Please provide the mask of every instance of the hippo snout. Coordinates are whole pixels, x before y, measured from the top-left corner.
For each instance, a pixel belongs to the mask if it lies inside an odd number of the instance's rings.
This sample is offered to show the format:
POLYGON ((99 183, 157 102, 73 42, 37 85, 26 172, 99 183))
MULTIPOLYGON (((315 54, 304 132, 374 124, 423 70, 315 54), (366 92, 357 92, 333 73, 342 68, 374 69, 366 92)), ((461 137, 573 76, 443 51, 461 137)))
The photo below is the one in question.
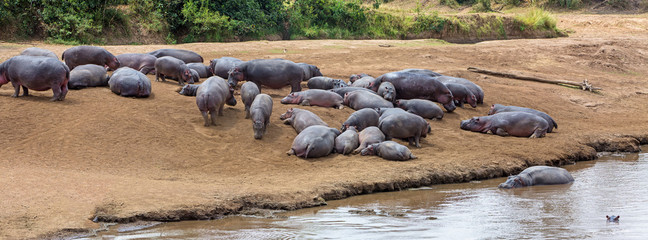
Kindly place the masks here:
POLYGON ((498 189, 499 188, 509 189, 513 187, 512 186, 506 183, 502 183, 498 185, 498 189))
POLYGON ((460 128, 464 130, 468 130, 468 124, 469 120, 463 120, 462 122, 461 120, 460 127, 460 128))

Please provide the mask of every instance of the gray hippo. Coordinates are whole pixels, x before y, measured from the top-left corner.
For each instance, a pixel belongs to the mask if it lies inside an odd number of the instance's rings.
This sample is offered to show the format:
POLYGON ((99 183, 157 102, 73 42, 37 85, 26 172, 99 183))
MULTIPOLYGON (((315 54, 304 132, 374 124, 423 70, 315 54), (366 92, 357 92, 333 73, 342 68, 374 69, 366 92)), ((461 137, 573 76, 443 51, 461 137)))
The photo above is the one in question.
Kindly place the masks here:
POLYGON ((381 142, 385 140, 385 136, 383 132, 378 128, 373 126, 370 126, 361 131, 358 136, 360 144, 352 153, 356 154, 360 153, 362 149, 366 148, 368 145, 381 142))
POLYGON ((260 90, 262 85, 274 89, 278 89, 288 85, 291 86, 291 92, 297 92, 301 91, 301 84, 303 77, 303 70, 298 65, 291 61, 279 59, 257 59, 242 63, 230 70, 228 80, 230 86, 235 87, 239 81, 247 80, 256 83, 260 90))
POLYGON ((160 77, 164 81, 166 81, 165 77, 172 78, 178 80, 179 85, 184 85, 184 81, 192 84, 194 83, 194 76, 191 72, 191 69, 188 68, 184 61, 170 56, 160 57, 161 58, 156 59, 155 65, 156 77, 155 81, 159 81, 160 77))
POLYGON ((160 49, 147 53, 154 56, 158 58, 162 57, 169 56, 179 59, 185 62, 186 63, 203 63, 204 61, 202 57, 197 53, 192 51, 181 49, 160 49))
POLYGON ((349 86, 354 87, 359 87, 371 89, 373 91, 377 91, 377 89, 379 85, 381 82, 375 78, 374 78, 370 76, 366 76, 356 80, 349 86))
POLYGON ((244 62, 244 61, 241 60, 236 58, 230 57, 223 57, 216 59, 212 59, 210 62, 209 70, 213 75, 218 76, 222 78, 227 79, 229 75, 229 71, 233 68, 244 62))
POLYGON ((359 132, 370 126, 378 126, 379 120, 379 115, 377 111, 373 109, 369 108, 366 108, 353 112, 342 125, 341 130, 344 131, 351 126, 355 127, 359 132))
POLYGON ((394 86, 396 90, 396 95, 401 99, 425 99, 441 103, 448 112, 454 111, 456 107, 454 103, 452 94, 446 86, 435 78, 427 75, 404 72, 391 72, 378 77, 379 82, 391 82, 394 86))
POLYGON ((369 92, 373 94, 377 94, 376 92, 366 88, 354 87, 343 87, 341 88, 337 88, 331 89, 328 91, 334 92, 338 94, 342 97, 344 97, 346 94, 347 93, 355 91, 365 91, 369 92))
POLYGON ((381 96, 386 100, 392 102, 396 99, 396 94, 395 89, 392 83, 388 82, 384 82, 380 84, 378 90, 377 89, 377 94, 381 96))
POLYGON ((312 78, 315 77, 319 76, 323 76, 323 75, 320 70, 317 66, 304 63, 295 63, 302 68, 304 74, 302 82, 303 81, 307 81, 312 78))
POLYGON ((413 154, 412 154, 410 150, 405 146, 393 141, 385 141, 369 145, 361 151, 361 155, 365 156, 366 155, 376 155, 384 159, 398 161, 404 161, 418 158, 413 154))
POLYGON ((188 96, 196 96, 196 92, 200 84, 188 84, 181 87, 176 91, 181 95, 188 96))
POLYGON ((620 216, 616 215, 618 216, 613 215, 611 216, 606 215, 607 222, 609 222, 618 223, 619 221, 620 216))
POLYGON ((533 114, 541 117, 546 120, 549 124, 549 128, 547 129, 547 133, 551 133, 553 129, 554 128, 558 128, 557 124, 553 118, 544 112, 537 110, 529 108, 514 106, 506 106, 499 104, 496 104, 492 105, 487 115, 491 115, 503 112, 525 112, 533 114))
POLYGON ((462 108, 464 103, 468 103, 471 107, 476 108, 477 106, 477 101, 475 95, 465 86, 460 84, 454 83, 445 83, 446 87, 451 91, 455 105, 456 105, 462 108))
POLYGON ((58 61, 58 56, 53 52, 49 50, 35 47, 31 47, 24 50, 20 53, 20 55, 31 56, 40 56, 56 58, 58 61))
POLYGON ((100 47, 83 45, 84 46, 76 46, 68 49, 64 51, 61 58, 69 68, 72 71, 76 66, 88 64, 94 64, 102 66, 107 66, 111 69, 117 69, 120 67, 120 63, 116 57, 105 49, 100 47))
POLYGON ((84 64, 86 65, 81 65, 70 71, 70 76, 68 84, 68 89, 80 89, 90 87, 108 86, 109 77, 105 67, 93 64, 84 64))
POLYGON ((482 104, 483 102, 484 97, 484 93, 481 87, 471 81, 467 80, 467 79, 448 76, 442 75, 443 76, 438 76, 436 79, 441 82, 445 84, 450 83, 457 83, 466 86, 475 96, 478 104, 482 104))
POLYGON ((405 69, 403 70, 398 71, 401 72, 405 72, 410 73, 421 74, 430 76, 435 77, 441 76, 443 75, 436 72, 430 70, 424 69, 405 69))
POLYGON ((409 113, 395 113, 380 120, 378 128, 385 134, 386 140, 389 140, 393 138, 407 139, 410 145, 414 145, 417 147, 421 147, 419 142, 421 137, 425 138, 431 131, 429 124, 421 117, 417 115, 409 113))
POLYGON ((199 78, 207 78, 213 76, 213 75, 210 70, 210 67, 201 63, 187 63, 187 67, 194 70, 198 73, 199 78))
POLYGON ((406 111, 420 116, 424 118, 431 119, 442 119, 444 115, 443 110, 435 103, 431 101, 422 99, 412 99, 408 100, 400 99, 395 101, 395 106, 405 110, 406 111))
POLYGON ((249 110, 251 119, 253 124, 254 138, 260 140, 265 133, 270 122, 270 117, 272 113, 273 103, 272 99, 269 95, 265 94, 259 94, 255 96, 249 110))
POLYGON ((315 126, 310 126, 298 134, 293 141, 291 149, 286 153, 289 155, 295 155, 304 158, 314 158, 326 156, 333 152, 335 144, 335 138, 341 133, 337 129, 319 125, 313 125, 315 126))
POLYGON ((498 186, 498 188, 507 188, 505 189, 524 187, 538 185, 546 185, 565 184, 570 183, 574 181, 574 179, 568 171, 562 168, 547 166, 534 166, 526 169, 517 175, 509 176, 507 180, 503 183, 498 186))
POLYGON ((393 103, 386 100, 380 96, 366 91, 354 91, 346 94, 344 98, 344 104, 350 107, 355 110, 359 110, 365 108, 389 108, 393 107, 393 103))
POLYGON ((317 76, 318 77, 313 77, 309 79, 307 85, 309 89, 322 89, 326 90, 344 87, 348 87, 348 86, 343 80, 330 78, 329 77, 317 76))
POLYGON ((376 108, 375 110, 377 111, 380 117, 379 118, 379 122, 383 120, 385 118, 394 114, 408 113, 408 112, 401 108, 376 108))
POLYGON ((217 125, 216 124, 215 120, 217 111, 219 116, 224 115, 222 114, 224 103, 232 106, 236 106, 236 101, 233 95, 233 89, 230 88, 225 80, 217 76, 212 76, 203 82, 198 88, 196 94, 196 103, 204 119, 204 126, 210 126, 208 112, 211 117, 211 124, 217 125))
POLYGON ((343 98, 337 94, 329 91, 318 89, 310 89, 304 91, 291 93, 281 100, 281 104, 299 104, 305 106, 311 106, 332 107, 340 109, 344 108, 343 107, 343 98))
POLYGON ((336 152, 345 155, 349 154, 359 146, 359 135, 357 129, 353 126, 349 126, 343 133, 336 137, 335 142, 335 148, 336 152))
POLYGON ((285 113, 280 116, 280 119, 284 121, 284 124, 291 125, 295 129, 297 133, 299 133, 309 126, 320 125, 328 127, 328 124, 326 123, 320 118, 315 114, 307 110, 295 108, 290 108, 285 113))
POLYGON ((468 130, 476 132, 486 133, 490 131, 494 134, 502 136, 510 136, 536 138, 544 137, 549 127, 549 125, 546 120, 536 115, 524 112, 503 112, 494 115, 478 117, 473 117, 472 119, 461 121, 460 128, 464 130, 468 130))
POLYGON ((361 73, 359 74, 354 74, 350 75, 349 82, 348 86, 349 85, 350 85, 355 82, 355 81, 364 77, 369 77, 371 76, 365 73, 361 73))
POLYGON ((122 67, 114 71, 108 82, 108 84, 112 92, 118 95, 126 97, 148 97, 151 93, 151 83, 148 77, 142 73, 134 69, 127 67, 122 67))
POLYGON ((242 101, 243 101, 245 107, 245 111, 246 113, 245 117, 247 120, 250 116, 250 107, 258 94, 260 94, 260 90, 258 89, 257 85, 251 82, 247 82, 243 84, 242 84, 240 92, 242 101))
MULTIPOLYGON (((120 63, 120 67, 129 67, 138 70, 144 74, 148 74, 150 73, 155 74, 155 61, 158 58, 149 54, 133 53, 125 53, 127 54, 122 54, 115 56, 120 63)), ((112 71, 116 70, 111 68, 112 71)))
MULTIPOLYGON (((201 82, 200 81, 200 75, 197 70, 193 69, 190 69, 191 77, 191 78, 194 84, 195 83, 201 82)), ((173 79, 174 78, 170 77, 171 78, 173 79)), ((176 79, 175 79, 173 80, 178 80, 176 79)))
POLYGON ((27 56, 19 55, 11 58, 0 64, 0 86, 11 82, 15 91, 12 97, 18 97, 22 86, 23 92, 23 96, 29 96, 29 89, 41 91, 52 89, 53 93, 52 101, 63 101, 68 91, 68 83, 70 75, 70 69, 56 58, 39 56, 27 56))

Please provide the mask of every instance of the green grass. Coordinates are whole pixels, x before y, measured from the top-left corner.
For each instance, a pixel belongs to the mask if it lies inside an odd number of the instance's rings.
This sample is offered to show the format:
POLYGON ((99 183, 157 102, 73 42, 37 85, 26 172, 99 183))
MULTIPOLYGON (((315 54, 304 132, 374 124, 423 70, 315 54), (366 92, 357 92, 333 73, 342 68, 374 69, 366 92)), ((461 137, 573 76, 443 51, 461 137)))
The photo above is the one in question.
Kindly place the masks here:
POLYGON ((548 12, 538 8, 534 8, 525 14, 516 16, 515 19, 521 23, 523 27, 534 29, 542 29, 557 30, 556 23, 556 19, 553 15, 548 12))

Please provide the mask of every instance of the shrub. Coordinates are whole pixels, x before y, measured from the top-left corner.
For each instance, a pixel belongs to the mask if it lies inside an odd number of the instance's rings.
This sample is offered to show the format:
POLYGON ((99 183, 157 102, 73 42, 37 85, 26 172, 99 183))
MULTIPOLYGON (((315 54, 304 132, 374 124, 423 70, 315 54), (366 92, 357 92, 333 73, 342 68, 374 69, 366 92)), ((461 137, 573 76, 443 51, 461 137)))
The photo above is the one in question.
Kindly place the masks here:
POLYGON ((520 22, 522 26, 529 27, 533 29, 542 29, 557 30, 556 24, 556 20, 550 13, 538 8, 534 8, 525 14, 520 16, 516 16, 515 19, 520 22))

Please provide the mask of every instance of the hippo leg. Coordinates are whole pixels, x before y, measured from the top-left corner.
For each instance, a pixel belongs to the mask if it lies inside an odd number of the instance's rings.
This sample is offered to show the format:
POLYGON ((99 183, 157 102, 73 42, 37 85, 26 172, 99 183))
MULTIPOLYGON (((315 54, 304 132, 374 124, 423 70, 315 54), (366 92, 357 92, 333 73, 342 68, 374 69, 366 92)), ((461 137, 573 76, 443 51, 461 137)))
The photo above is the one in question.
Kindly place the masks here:
POLYGON ((12 82, 12 84, 14 88, 15 92, 14 93, 11 97, 14 97, 15 98, 19 96, 21 86, 18 84, 14 82, 12 82))
POLYGON ((295 153, 294 149, 291 149, 285 153, 289 156, 292 155, 295 155, 295 153))
POLYGON ((159 80, 159 78, 161 74, 160 74, 156 72, 155 76, 156 75, 155 81, 158 82, 159 80))
POLYGON ((309 102, 309 100, 303 100, 300 104, 300 105, 305 106, 311 106, 309 102))
POLYGON ((59 101, 60 98, 62 94, 61 87, 56 85, 52 87, 53 95, 53 97, 49 100, 52 101, 59 101))
POLYGON ((457 105, 459 107, 463 108, 463 101, 455 100, 454 99, 455 105, 457 105))
POLYGON ((534 132, 529 138, 540 138, 545 136, 546 131, 541 130, 543 129, 537 128, 536 128, 534 132))
POLYGON ((219 108, 218 111, 218 116, 223 116, 223 113, 224 103, 222 103, 219 108))
POLYGON ((29 96, 29 91, 27 87, 26 86, 22 86, 23 91, 23 95, 21 96, 29 96))
POLYGON ((496 128, 498 129, 494 129, 496 130, 492 132, 495 134, 501 136, 509 136, 509 135, 505 130, 501 128, 496 128))
POLYGON ((292 80, 293 84, 291 84, 291 93, 294 92, 300 92, 301 90, 301 80, 297 81, 293 81, 292 80))
POLYGON ((292 120, 290 119, 286 119, 286 121, 285 119, 283 123, 286 125, 292 125, 292 120))
POLYGON ((211 123, 214 125, 216 125, 216 112, 214 111, 210 111, 211 123))
POLYGON ((204 126, 208 127, 209 126, 210 126, 209 118, 208 117, 208 113, 205 111, 201 111, 201 113, 204 119, 204 126))
POLYGON ((245 113, 246 111, 245 119, 249 119, 250 117, 250 111, 249 107, 245 106, 245 113))
POLYGON ((61 87, 61 95, 59 97, 59 101, 63 101, 65 97, 68 92, 68 88, 67 85, 65 85, 61 87))

